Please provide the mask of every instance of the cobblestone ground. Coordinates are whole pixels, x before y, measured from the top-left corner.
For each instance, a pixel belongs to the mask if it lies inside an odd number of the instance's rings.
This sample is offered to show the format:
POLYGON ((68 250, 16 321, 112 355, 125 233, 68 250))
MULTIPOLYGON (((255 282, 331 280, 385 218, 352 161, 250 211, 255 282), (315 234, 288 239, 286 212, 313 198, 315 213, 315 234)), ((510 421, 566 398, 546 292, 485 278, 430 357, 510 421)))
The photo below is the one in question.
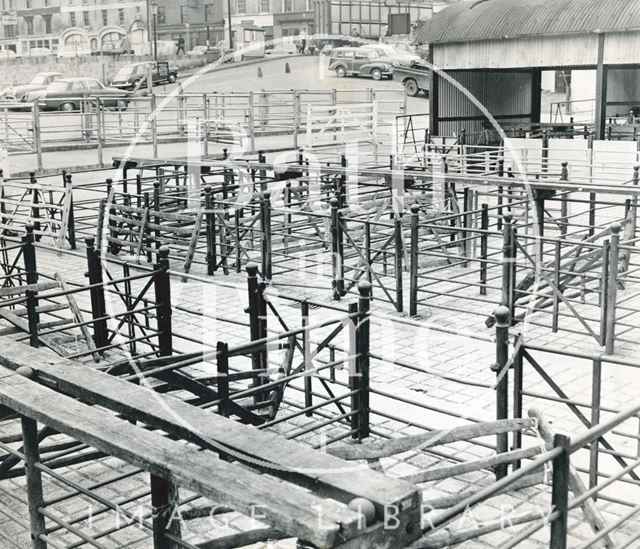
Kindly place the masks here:
MULTIPOLYGON (((477 310, 461 309, 455 298, 441 298, 420 310, 420 322, 406 322, 383 301, 374 285, 371 344, 372 360, 372 422, 375 437, 401 436, 495 418, 494 373, 489 369, 495 358, 493 331, 484 325, 484 318, 499 301, 499 288, 490 291, 485 304, 477 304, 477 310)), ((231 346, 247 341, 250 335, 246 324, 246 275, 241 273, 185 282, 174 276, 172 288, 174 344, 181 352, 215 346, 216 341, 226 341, 231 346)), ((25 547, 29 546, 25 489, 22 477, 0 482, 0 537, 3 547, 25 547)), ((508 508, 517 513, 539 508, 543 516, 550 504, 548 478, 546 483, 495 497, 458 521, 457 528, 470 527, 486 519, 499 518, 508 508)), ((489 439, 449 445, 436 455, 409 452, 380 462, 387 474, 403 476, 452 459, 474 459, 492 454, 489 439)), ((329 302, 328 278, 308 279, 295 270, 275 277, 272 301, 286 326, 300 326, 300 305, 275 296, 275 292, 329 302)), ((535 357, 572 400, 588 403, 591 397, 591 361, 534 352, 535 357)), ((572 435, 584 429, 574 412, 561 401, 542 400, 534 395, 554 396, 548 384, 531 368, 525 368, 526 408, 538 405, 556 430, 572 435)), ((323 426, 337 409, 325 408, 310 418, 298 417, 272 427, 283 435, 317 447, 345 435, 346 426, 334 423, 323 426)), ((640 378, 628 367, 603 362, 603 418, 637 398, 640 378)), ((148 512, 148 477, 142 473, 98 489, 99 493, 134 513, 143 505, 148 512), (124 503, 138 495, 136 502, 124 503)), ((538 322, 528 327, 527 340, 586 353, 600 350, 585 333, 551 333, 542 314, 538 322)), ((42 250, 38 250, 38 269, 47 274, 60 273, 67 282, 86 284, 84 256, 42 250)), ((194 544, 228 532, 249 528, 248 519, 229 513, 216 518, 214 524, 207 519, 189 520, 187 539, 194 544)), ((87 486, 132 470, 129 466, 112 458, 66 467, 64 474, 87 486)), ((493 476, 486 470, 422 486, 426 502, 490 484, 493 476)), ((148 534, 133 526, 100 538, 105 547, 151 547, 148 534)), ((627 423, 608 439, 618 449, 636 458, 638 424, 627 423)), ((56 504, 56 513, 65 520, 81 519, 87 507, 82 498, 75 497, 56 504)), ((578 547, 591 535, 579 509, 571 512, 571 547, 578 547)), ((496 547, 511 536, 517 526, 462 544, 471 549, 496 547)), ((84 520, 78 523, 91 532, 108 531, 114 527, 113 513, 95 514, 90 525, 84 520)), ((301 385, 294 382, 286 394, 281 416, 296 410, 303 401, 301 385)), ((610 524, 629 508, 602 500, 597 504, 610 524)), ((548 545, 548 527, 544 527, 520 546, 533 548, 548 545)), ((312 307, 310 324, 341 316, 338 311, 312 307)), ((615 483, 615 497, 634 502, 640 500, 632 487, 615 483)), ((631 340, 617 347, 619 355, 633 359, 638 347, 631 340)), ((45 489, 49 500, 65 493, 63 486, 50 479, 45 489)), ((80 543, 74 534, 52 535, 58 547, 80 543)), ((616 471, 616 464, 605 454, 599 469, 604 473, 616 471)), ((340 336, 335 342, 338 355, 348 347, 348 338, 340 336)), ((629 521, 623 530, 627 535, 639 531, 640 523, 629 521)), ((1 435, 16 434, 17 424, 4 424, 1 435)), ((280 322, 272 314, 269 319, 270 330, 281 331, 280 322)), ((116 296, 109 301, 110 312, 123 310, 116 296)), ((327 394, 316 379, 313 386, 318 399, 327 394)), ((320 341, 332 328, 314 332, 314 341, 320 341)), ((578 454, 578 466, 588 466, 588 454, 578 454)), ((77 296, 81 308, 88 308, 88 295, 77 296)), ((269 356, 272 363, 278 364, 282 356, 276 350, 269 356)), ((525 445, 539 445, 541 440, 525 436, 525 445)), ((345 382, 347 372, 338 369, 335 380, 345 382)), ((456 267, 446 275, 464 274, 463 267, 456 267)), ((120 271, 119 265, 109 266, 115 277, 120 271)), ((203 502, 196 500, 184 508, 195 508, 203 502)), ((278 542, 277 547, 290 547, 292 542, 278 542)), ((319 363, 328 361, 325 353, 317 358, 319 363)), ((201 371, 212 372, 205 364, 201 371)))

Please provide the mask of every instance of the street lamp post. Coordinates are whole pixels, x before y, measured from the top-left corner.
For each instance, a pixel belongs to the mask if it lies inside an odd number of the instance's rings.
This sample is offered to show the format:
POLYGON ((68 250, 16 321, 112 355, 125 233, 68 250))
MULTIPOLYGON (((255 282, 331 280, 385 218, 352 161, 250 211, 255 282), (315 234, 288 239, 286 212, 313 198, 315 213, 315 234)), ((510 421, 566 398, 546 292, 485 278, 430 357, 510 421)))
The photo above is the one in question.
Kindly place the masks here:
POLYGON ((158 3, 153 1, 151 4, 153 19, 153 48, 154 60, 157 64, 158 59, 157 38, 157 25, 158 3))
POLYGON ((233 45, 234 47, 233 40, 232 23, 231 4, 231 0, 227 0, 228 21, 229 31, 229 47, 230 51, 233 51, 233 45))

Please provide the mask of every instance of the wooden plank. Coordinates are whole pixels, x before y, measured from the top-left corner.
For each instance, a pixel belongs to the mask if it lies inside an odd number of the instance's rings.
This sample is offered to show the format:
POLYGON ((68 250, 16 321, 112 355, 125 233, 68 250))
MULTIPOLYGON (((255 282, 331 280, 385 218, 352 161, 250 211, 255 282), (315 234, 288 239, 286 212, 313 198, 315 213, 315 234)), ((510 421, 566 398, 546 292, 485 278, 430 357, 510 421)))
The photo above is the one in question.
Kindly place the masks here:
POLYGON ((7 342, 0 351, 0 364, 14 370, 26 364, 38 371, 40 378, 60 390, 127 416, 199 444, 205 443, 235 450, 237 459, 245 456, 250 463, 277 465, 272 469, 271 474, 298 475, 300 483, 305 483, 319 492, 343 501, 358 497, 369 499, 383 512, 386 505, 403 505, 418 521, 420 493, 416 487, 404 481, 389 478, 343 461, 330 455, 318 452, 292 441, 284 440, 274 433, 248 428, 231 420, 194 407, 168 395, 161 398, 151 390, 85 367, 77 363, 57 356, 42 349, 32 349, 21 343, 7 342))
POLYGON ((220 537, 207 542, 198 544, 198 549, 226 549, 234 547, 243 547, 265 541, 270 540, 277 540, 285 538, 285 535, 273 528, 261 528, 244 532, 240 532, 220 537))
POLYGON ((279 530, 324 547, 333 547, 345 539, 350 539, 357 535, 360 515, 343 505, 317 497, 297 486, 263 474, 254 473, 245 468, 219 459, 209 452, 194 452, 192 447, 180 441, 173 441, 156 432, 151 432, 98 408, 89 406, 16 374, 3 379, 0 385, 0 403, 57 431, 64 433, 93 447, 211 499, 247 515, 259 513, 279 530))
POLYGON ((457 427, 451 429, 432 431, 428 433, 380 441, 372 441, 357 445, 345 445, 328 448, 328 453, 343 459, 354 460, 377 459, 390 456, 407 451, 424 449, 449 443, 525 429, 535 427, 535 421, 529 418, 523 419, 502 420, 491 422, 479 423, 457 427))
POLYGON ((413 474, 402 477, 403 479, 413 483, 428 482, 461 475, 472 471, 476 471, 489 468, 499 464, 510 463, 535 456, 543 452, 538 446, 531 448, 493 455, 489 457, 481 459, 449 466, 433 468, 413 474))

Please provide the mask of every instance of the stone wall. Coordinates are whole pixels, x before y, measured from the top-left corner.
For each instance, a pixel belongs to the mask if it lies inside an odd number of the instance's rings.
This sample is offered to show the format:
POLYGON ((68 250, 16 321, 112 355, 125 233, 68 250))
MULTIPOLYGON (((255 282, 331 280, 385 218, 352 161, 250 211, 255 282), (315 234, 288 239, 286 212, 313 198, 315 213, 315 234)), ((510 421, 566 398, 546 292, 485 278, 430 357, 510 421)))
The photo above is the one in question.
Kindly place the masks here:
MULTIPOLYGON (((22 58, 0 60, 0 87, 12 84, 28 83, 37 72, 60 72, 66 77, 76 77, 81 76, 94 77, 109 83, 111 79, 122 66, 130 63, 151 60, 151 57, 138 57, 130 56, 117 58, 94 56, 71 58, 50 56, 46 57, 22 58)), ((184 70, 190 68, 198 67, 204 64, 204 58, 196 58, 181 57, 169 59, 170 64, 184 70)))

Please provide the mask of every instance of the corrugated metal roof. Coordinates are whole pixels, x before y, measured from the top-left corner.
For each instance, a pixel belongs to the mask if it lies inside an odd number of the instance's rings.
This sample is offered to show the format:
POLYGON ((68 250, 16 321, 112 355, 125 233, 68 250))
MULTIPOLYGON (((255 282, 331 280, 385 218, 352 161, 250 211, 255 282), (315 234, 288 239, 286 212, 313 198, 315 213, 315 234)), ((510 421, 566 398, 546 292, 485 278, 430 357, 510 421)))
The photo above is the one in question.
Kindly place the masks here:
POLYGON ((463 42, 524 36, 559 35, 592 32, 598 30, 605 32, 614 32, 640 30, 640 0, 477 0, 473 2, 464 2, 446 8, 438 13, 419 30, 417 37, 417 43, 434 43, 463 42))

